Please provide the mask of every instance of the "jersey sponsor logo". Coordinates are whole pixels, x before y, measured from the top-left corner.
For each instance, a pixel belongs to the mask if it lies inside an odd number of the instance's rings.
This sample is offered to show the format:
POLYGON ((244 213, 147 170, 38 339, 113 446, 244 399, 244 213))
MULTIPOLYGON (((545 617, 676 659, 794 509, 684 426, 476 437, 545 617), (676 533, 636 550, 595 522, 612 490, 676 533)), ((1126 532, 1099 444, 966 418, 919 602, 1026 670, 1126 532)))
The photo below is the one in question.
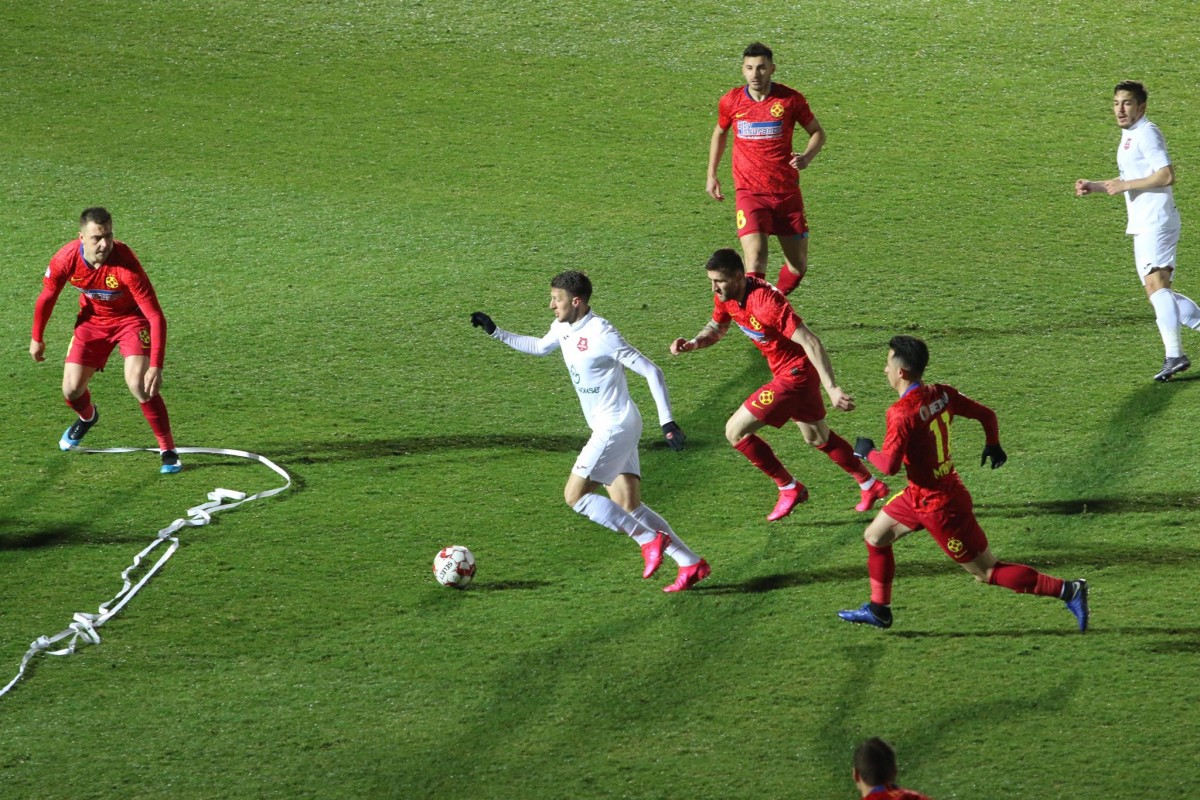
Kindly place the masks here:
POLYGON ((576 345, 577 349, 581 352, 587 351, 588 347, 588 341, 586 337, 580 337, 576 345))
POLYGON ((752 405, 758 408, 764 408, 773 404, 775 397, 774 391, 770 390, 762 390, 754 401, 752 401, 752 405))
POLYGON ((734 115, 734 119, 740 119, 746 116, 750 112, 739 112, 734 115))
POLYGON ((781 138, 783 134, 783 125, 781 120, 771 120, 762 122, 742 121, 737 122, 737 137, 744 140, 764 140, 781 138))
POLYGON ((782 117, 785 112, 785 108, 782 102, 777 101, 770 107, 770 112, 772 116, 777 118, 782 117))
POLYGON ((119 288, 119 282, 115 275, 110 275, 105 276, 105 286, 110 289, 115 289, 119 288))
POLYGON ((953 554, 958 555, 964 551, 965 547, 964 543, 960 540, 954 537, 952 537, 947 540, 946 545, 947 549, 953 554))
POLYGON ((738 323, 738 326, 744 334, 757 344, 762 344, 766 342, 767 338, 766 334, 761 329, 761 324, 758 330, 743 324, 738 323))
POLYGON ((123 293, 119 290, 108 290, 73 286, 79 291, 90 298, 103 302, 111 302, 116 300, 123 293))

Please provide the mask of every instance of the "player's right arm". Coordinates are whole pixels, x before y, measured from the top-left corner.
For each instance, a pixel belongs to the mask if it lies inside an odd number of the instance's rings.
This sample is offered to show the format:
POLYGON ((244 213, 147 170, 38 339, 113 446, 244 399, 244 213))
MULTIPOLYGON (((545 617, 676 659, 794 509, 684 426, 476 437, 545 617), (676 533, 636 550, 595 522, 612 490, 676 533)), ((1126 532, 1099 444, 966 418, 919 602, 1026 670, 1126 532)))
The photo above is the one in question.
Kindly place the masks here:
POLYGON ((44 361, 45 344, 44 339, 44 332, 60 293, 67 280, 67 275, 64 269, 57 268, 56 261, 52 260, 44 276, 42 290, 35 302, 34 316, 31 333, 30 356, 36 362, 44 361))
POLYGON ((729 128, 724 128, 718 123, 714 128, 710 142, 710 146, 707 175, 706 190, 710 196, 719 201, 724 199, 717 174, 720 162, 727 143, 729 128))
POLYGON ((729 319, 720 324, 716 320, 711 320, 691 339, 676 338, 670 345, 670 351, 673 355, 705 348, 717 343, 726 333, 730 324, 729 319))
POLYGON ((882 449, 872 450, 867 454, 867 460, 880 471, 887 475, 895 475, 902 465, 911 431, 911 420, 905 417, 895 416, 890 409, 887 416, 887 430, 882 449))

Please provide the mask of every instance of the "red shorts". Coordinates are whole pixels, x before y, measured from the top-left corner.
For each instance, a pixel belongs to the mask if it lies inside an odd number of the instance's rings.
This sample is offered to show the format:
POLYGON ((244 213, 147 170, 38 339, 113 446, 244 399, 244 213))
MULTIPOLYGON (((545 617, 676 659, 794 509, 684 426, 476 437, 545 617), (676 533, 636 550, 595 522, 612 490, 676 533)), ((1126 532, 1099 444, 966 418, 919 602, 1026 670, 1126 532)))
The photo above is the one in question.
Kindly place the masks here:
POLYGON ((77 323, 66 359, 66 363, 76 363, 99 370, 104 368, 113 349, 119 345, 121 356, 150 356, 150 325, 144 317, 126 316, 113 319, 99 320, 93 318, 77 323))
POLYGON ((757 419, 778 429, 791 419, 806 423, 814 423, 825 418, 826 411, 820 391, 820 380, 811 364, 802 376, 784 381, 776 378, 750 395, 743 405, 757 419))
POLYGON ((787 194, 755 194, 738 191, 735 198, 737 233, 739 237, 753 233, 762 233, 779 236, 805 236, 809 232, 801 193, 798 189, 796 192, 787 194))
POLYGON ((971 561, 988 549, 988 539, 974 516, 972 498, 965 488, 949 496, 943 495, 938 498, 944 500, 933 507, 917 506, 911 501, 912 490, 911 486, 889 500, 883 507, 882 511, 901 524, 915 531, 925 528, 948 556, 956 562, 963 563, 971 561))

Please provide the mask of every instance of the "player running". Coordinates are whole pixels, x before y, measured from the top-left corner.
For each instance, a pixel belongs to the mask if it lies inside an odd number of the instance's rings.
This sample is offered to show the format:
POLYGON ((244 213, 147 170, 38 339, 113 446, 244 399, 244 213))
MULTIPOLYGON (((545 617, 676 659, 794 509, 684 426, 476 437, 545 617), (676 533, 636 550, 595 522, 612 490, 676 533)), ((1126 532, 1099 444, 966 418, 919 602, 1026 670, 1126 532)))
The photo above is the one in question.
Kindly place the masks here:
POLYGON ((776 69, 771 48, 757 41, 744 50, 741 70, 746 82, 721 96, 718 107, 718 120, 711 137, 706 190, 718 202, 724 199, 717 172, 731 129, 734 133, 732 164, 737 232, 749 274, 765 279, 768 262, 768 237, 776 235, 785 258, 776 285, 785 295, 790 293, 806 274, 809 236, 798 172, 808 167, 826 142, 826 134, 802 94, 771 79, 776 69), (803 152, 793 153, 793 132, 798 125, 809 135, 803 152))
POLYGON ((999 561, 991 554, 986 536, 975 518, 971 496, 959 478, 949 451, 951 423, 956 415, 976 420, 984 427, 986 444, 982 452, 981 466, 990 459, 993 470, 1005 464, 1007 457, 1000 444, 997 415, 989 408, 968 398, 947 384, 924 384, 921 379, 930 358, 926 342, 911 336, 892 337, 884 372, 890 385, 901 397, 887 412, 887 431, 882 451, 876 450, 872 440, 861 436, 856 442, 855 453, 889 476, 905 465, 909 485, 886 503, 864 532, 872 599, 857 609, 838 612, 843 620, 886 628, 892 626, 891 593, 895 570, 892 542, 914 531, 926 528, 945 553, 979 581, 1014 591, 1062 599, 1077 619, 1080 632, 1086 631, 1089 622, 1088 589, 1086 580, 1063 581, 1027 566, 999 561))
POLYGON ((91 207, 81 213, 79 238, 64 245, 51 259, 34 310, 30 354, 35 362, 45 361, 44 332, 60 293, 67 282, 80 292, 79 310, 64 369, 62 388, 66 402, 79 417, 64 433, 58 445, 64 450, 79 446, 85 435, 100 419, 88 387, 93 375, 104 368, 113 349, 119 347, 124 360, 125 383, 137 401, 156 438, 161 455, 161 473, 178 473, 182 469, 171 431, 166 405, 160 393, 166 343, 166 320, 147 275, 132 250, 122 242, 114 239, 111 214, 102 207, 91 207))
POLYGON ((565 270, 551 280, 550 307, 556 317, 547 334, 540 339, 499 329, 487 314, 477 311, 470 316, 472 325, 483 328, 488 335, 521 352, 543 356, 560 349, 592 435, 579 456, 564 489, 564 500, 574 511, 611 530, 624 533, 640 545, 644 561, 643 579, 656 574, 665 553, 678 564, 677 578, 663 592, 686 591, 711 573, 708 563, 690 549, 663 518, 642 502, 638 444, 643 426, 641 415, 629 394, 625 376, 626 367, 646 378, 656 404, 661 428, 671 449, 682 450, 685 436, 673 417, 667 388, 661 369, 625 341, 615 327, 589 309, 592 286, 586 273, 565 270), (608 497, 596 493, 602 484, 607 488, 608 497))
POLYGON ((854 409, 854 400, 837 385, 829 357, 818 337, 808 328, 776 287, 754 276, 746 275, 741 257, 733 249, 719 249, 705 265, 715 300, 712 318, 692 340, 674 339, 669 350, 674 355, 715 345, 734 321, 766 357, 773 379, 750 396, 727 421, 725 431, 728 442, 779 486, 779 498, 766 519, 773 522, 788 516, 796 505, 809 499, 806 487, 797 481, 757 432, 766 425, 781 428, 789 419, 795 421, 807 443, 821 451, 858 482, 862 498, 855 508, 858 512, 868 512, 876 501, 886 497, 888 488, 857 460, 850 445, 828 426, 818 383, 823 385, 834 407, 846 412, 854 409))

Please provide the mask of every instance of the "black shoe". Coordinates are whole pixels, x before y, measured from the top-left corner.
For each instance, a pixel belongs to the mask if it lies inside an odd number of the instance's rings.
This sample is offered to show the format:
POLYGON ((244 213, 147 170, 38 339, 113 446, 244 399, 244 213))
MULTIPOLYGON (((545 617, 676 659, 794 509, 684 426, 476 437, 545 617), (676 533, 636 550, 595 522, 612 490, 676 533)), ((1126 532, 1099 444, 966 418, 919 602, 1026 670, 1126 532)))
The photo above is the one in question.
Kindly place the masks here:
POLYGON ((1189 358, 1185 355, 1177 357, 1165 357, 1162 369, 1154 376, 1154 380, 1161 382, 1168 381, 1174 374, 1188 370, 1191 366, 1189 358))
POLYGON ((182 464, 176 451, 174 450, 167 450, 161 452, 161 465, 160 472, 164 474, 173 474, 182 471, 182 464))
POLYGON ((59 443, 60 449, 65 451, 79 446, 82 440, 87 433, 99 420, 98 406, 93 405, 93 418, 87 421, 79 419, 65 431, 59 443))

